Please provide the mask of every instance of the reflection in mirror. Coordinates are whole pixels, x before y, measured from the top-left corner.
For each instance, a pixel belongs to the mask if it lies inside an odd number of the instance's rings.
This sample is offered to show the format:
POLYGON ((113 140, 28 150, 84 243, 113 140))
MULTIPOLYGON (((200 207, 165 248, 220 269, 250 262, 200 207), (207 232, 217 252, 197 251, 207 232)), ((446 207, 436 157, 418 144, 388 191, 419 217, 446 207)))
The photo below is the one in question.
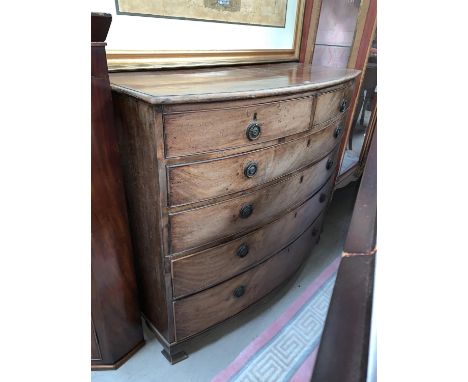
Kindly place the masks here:
POLYGON ((372 115, 376 109, 377 99, 377 31, 375 31, 372 44, 369 52, 368 59, 361 88, 357 99, 355 112, 351 126, 351 130, 349 135, 348 148, 345 152, 340 173, 343 174, 352 168, 358 165, 361 159, 363 147, 366 147, 366 137, 375 115, 372 115))
POLYGON ((347 66, 355 34, 358 16, 361 3, 361 0, 322 0, 320 16, 313 55, 312 64, 315 67, 321 66, 325 67, 346 68, 347 66))

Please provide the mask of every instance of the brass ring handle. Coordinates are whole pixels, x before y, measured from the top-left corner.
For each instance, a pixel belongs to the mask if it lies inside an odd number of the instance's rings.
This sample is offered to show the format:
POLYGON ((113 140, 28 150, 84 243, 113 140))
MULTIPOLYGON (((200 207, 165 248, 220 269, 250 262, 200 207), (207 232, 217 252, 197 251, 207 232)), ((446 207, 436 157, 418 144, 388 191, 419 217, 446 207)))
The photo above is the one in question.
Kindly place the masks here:
POLYGON ((347 100, 343 99, 340 104, 339 110, 342 114, 345 111, 348 105, 348 104, 347 100))
POLYGON ((247 127, 246 134, 247 138, 252 141, 252 140, 257 140, 261 133, 261 127, 258 123, 254 122, 247 127))
POLYGON ((239 247, 236 254, 238 257, 243 258, 249 253, 249 248, 247 244, 244 243, 239 246, 239 247))
POLYGON ((244 295, 246 287, 242 285, 236 288, 235 289, 233 293, 236 298, 238 298, 244 295))
POLYGON ((334 138, 338 138, 340 135, 343 129, 343 127, 341 123, 335 130, 334 134, 334 138))
POLYGON ((240 217, 246 219, 244 218, 248 218, 253 212, 253 206, 252 204, 248 204, 241 207, 239 214, 240 217))
POLYGON ((244 171, 244 175, 248 178, 250 178, 256 175, 258 168, 258 167, 257 163, 253 162, 251 162, 245 167, 244 171))

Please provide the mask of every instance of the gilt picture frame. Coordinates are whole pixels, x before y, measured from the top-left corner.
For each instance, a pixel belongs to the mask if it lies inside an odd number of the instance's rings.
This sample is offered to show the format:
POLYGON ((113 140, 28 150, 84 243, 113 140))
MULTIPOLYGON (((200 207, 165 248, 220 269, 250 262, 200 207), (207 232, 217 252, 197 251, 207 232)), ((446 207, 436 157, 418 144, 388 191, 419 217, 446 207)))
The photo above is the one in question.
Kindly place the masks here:
POLYGON ((207 66, 297 61, 299 57, 304 12, 305 0, 287 0, 287 12, 285 28, 251 25, 240 25, 203 21, 179 20, 142 16, 135 16, 118 14, 114 0, 97 0, 97 4, 102 6, 99 11, 111 13, 113 18, 107 41, 107 56, 109 71, 116 71, 207 66), (175 36, 165 30, 175 29, 176 23, 189 32, 175 36), (188 41, 181 41, 186 36, 188 41), (161 36, 161 31, 167 35, 161 36))

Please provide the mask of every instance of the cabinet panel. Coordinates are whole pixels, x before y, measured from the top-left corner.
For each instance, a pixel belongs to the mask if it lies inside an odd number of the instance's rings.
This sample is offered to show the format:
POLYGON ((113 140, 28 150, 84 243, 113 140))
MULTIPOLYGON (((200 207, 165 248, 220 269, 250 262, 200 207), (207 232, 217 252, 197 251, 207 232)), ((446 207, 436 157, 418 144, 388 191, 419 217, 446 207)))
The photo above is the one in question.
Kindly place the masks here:
POLYGON ((317 97, 317 105, 313 124, 315 125, 324 123, 342 114, 344 115, 348 108, 350 104, 352 97, 353 86, 350 85, 345 88, 329 92, 325 92, 317 97))
POLYGON ((164 123, 167 157, 181 156, 242 146, 248 146, 256 143, 269 141, 308 130, 311 126, 311 122, 313 107, 313 97, 308 97, 262 104, 256 104, 245 107, 214 109, 210 110, 210 105, 206 105, 207 110, 164 115, 164 123))
POLYGON ((324 204, 318 201, 319 195, 317 194, 299 207, 293 210, 282 217, 255 231, 224 244, 188 256, 177 258, 172 261, 172 281, 175 298, 202 290, 237 274, 257 262, 282 249, 303 232, 317 217, 324 208, 324 204))
POLYGON ((174 302, 174 310, 177 341, 200 332, 207 328, 236 314, 264 296, 291 276, 299 267, 305 257, 311 253, 322 222, 318 221, 308 229, 292 244, 260 265, 236 277, 217 286, 189 297, 174 302))
POLYGON ((248 189, 271 181, 292 172, 318 160, 331 151, 341 139, 342 121, 338 120, 312 134, 290 142, 259 150, 252 151, 230 157, 190 164, 173 166, 168 168, 169 187, 169 204, 173 206, 210 199, 248 189))
MULTIPOLYGON (((172 253, 175 253, 209 243, 216 239, 240 232, 244 232, 269 222, 283 213, 289 208, 299 205, 323 186, 327 179, 331 176, 336 165, 328 168, 329 159, 334 158, 335 152, 326 157, 316 164, 277 183, 239 197, 219 203, 174 214, 169 216, 171 231, 170 239, 172 253)), ((332 186, 330 179, 320 192, 328 198, 328 191, 332 186)), ((326 199, 321 198, 319 202, 325 205, 326 199)))

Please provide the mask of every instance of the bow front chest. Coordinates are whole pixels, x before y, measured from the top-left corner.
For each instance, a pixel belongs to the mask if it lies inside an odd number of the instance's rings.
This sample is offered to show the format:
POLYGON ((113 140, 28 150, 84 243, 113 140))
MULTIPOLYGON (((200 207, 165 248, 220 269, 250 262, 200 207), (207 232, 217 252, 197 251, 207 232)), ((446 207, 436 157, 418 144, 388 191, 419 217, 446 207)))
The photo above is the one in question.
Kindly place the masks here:
POLYGON ((110 75, 121 152, 141 303, 143 315, 163 345, 163 354, 173 363, 187 356, 181 350, 184 341, 235 315, 286 281, 310 254, 319 236, 324 212, 333 188, 339 160, 338 154, 343 135, 344 120, 353 91, 353 82, 359 71, 343 69, 315 69, 308 65, 287 63, 263 65, 150 72, 114 73, 110 75))

